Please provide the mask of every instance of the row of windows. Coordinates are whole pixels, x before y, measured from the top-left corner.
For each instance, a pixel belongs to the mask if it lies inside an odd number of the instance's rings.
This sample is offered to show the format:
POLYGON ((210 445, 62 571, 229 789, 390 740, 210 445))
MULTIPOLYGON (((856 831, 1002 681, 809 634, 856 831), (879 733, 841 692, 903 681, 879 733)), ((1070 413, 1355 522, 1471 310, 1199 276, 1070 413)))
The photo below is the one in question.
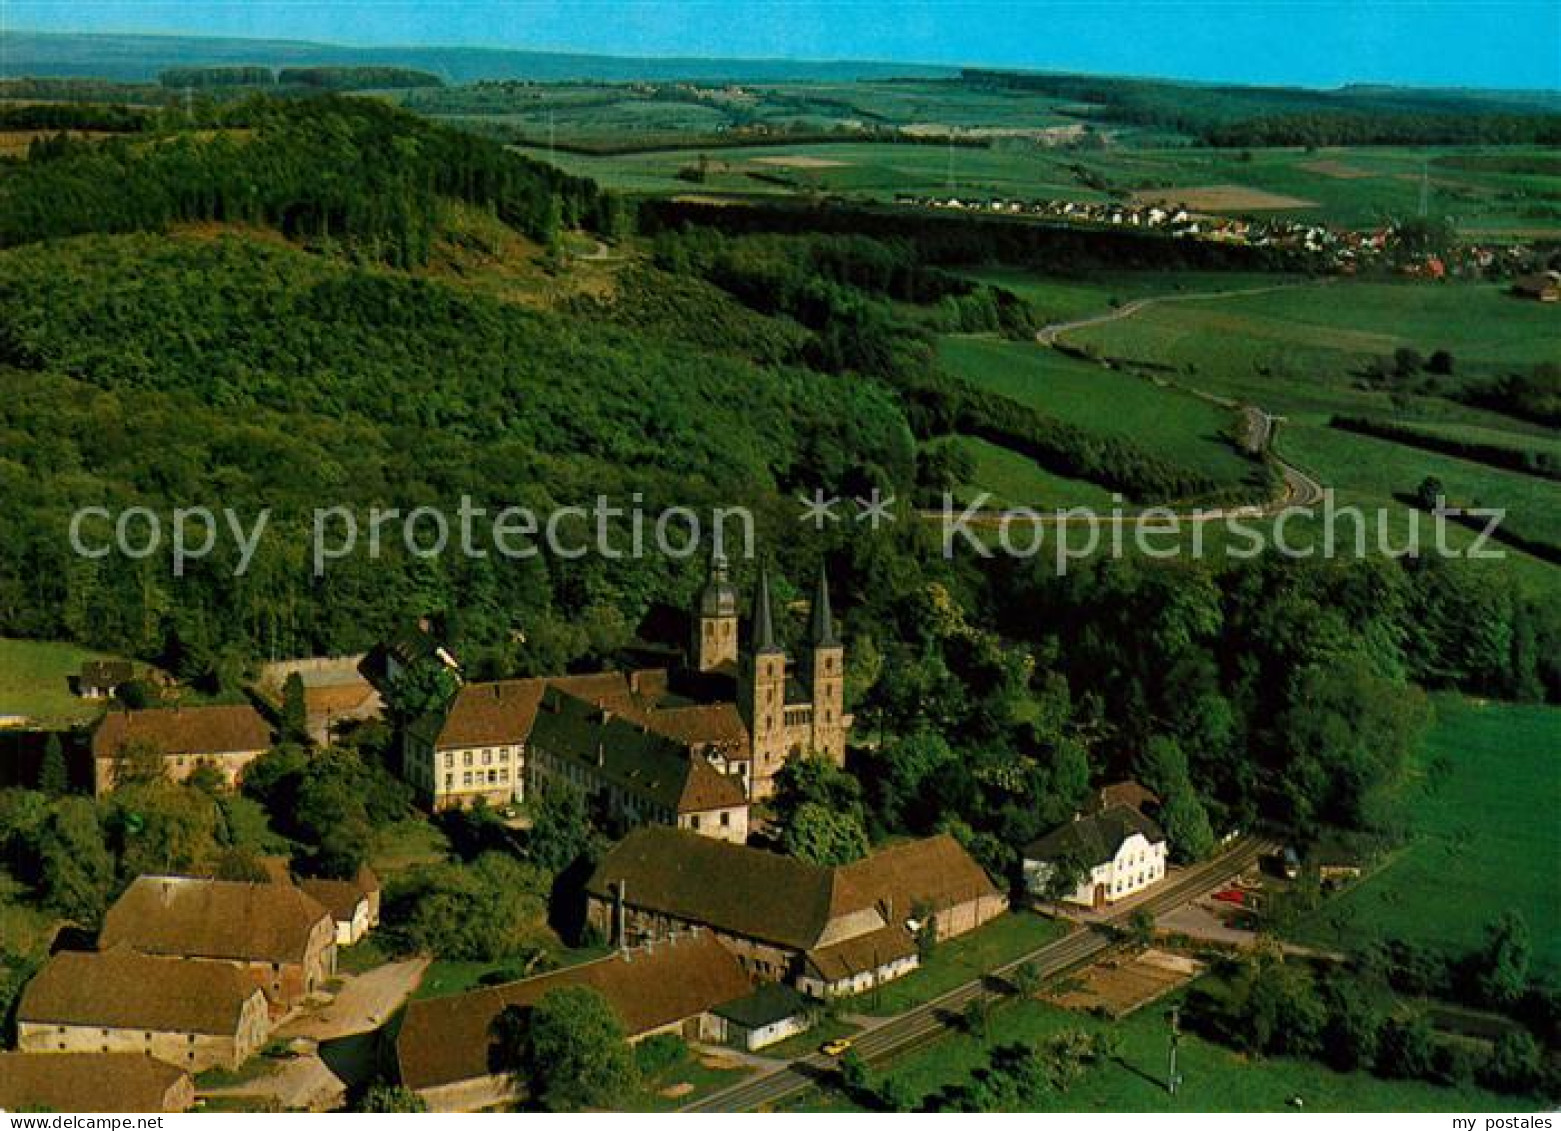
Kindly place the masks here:
MULTIPOLYGON (((482 749, 480 753, 482 765, 486 766, 494 764, 508 764, 511 759, 511 747, 501 747, 496 750, 492 748, 482 749)), ((478 752, 472 748, 461 752, 462 765, 468 767, 475 766, 478 752)), ((455 766, 455 752, 447 750, 444 754, 444 767, 449 770, 455 766)))
MULTIPOLYGON (((506 766, 495 769, 462 771, 461 785, 464 789, 485 785, 508 785, 510 778, 510 771, 506 766)), ((446 772, 444 776, 444 789, 448 791, 455 789, 455 772, 446 772)))

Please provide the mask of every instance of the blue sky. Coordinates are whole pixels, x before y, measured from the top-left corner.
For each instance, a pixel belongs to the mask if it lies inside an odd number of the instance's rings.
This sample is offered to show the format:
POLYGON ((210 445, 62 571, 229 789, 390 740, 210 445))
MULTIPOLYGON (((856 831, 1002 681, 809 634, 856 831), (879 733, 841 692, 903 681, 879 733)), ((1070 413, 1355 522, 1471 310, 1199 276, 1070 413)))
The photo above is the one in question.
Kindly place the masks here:
POLYGON ((352 44, 461 44, 625 54, 904 60, 1329 86, 1352 81, 1561 89, 1561 0, 1007 0, 555 0, 0 0, 0 16, 9 27, 65 31, 142 31, 309 39, 352 44))

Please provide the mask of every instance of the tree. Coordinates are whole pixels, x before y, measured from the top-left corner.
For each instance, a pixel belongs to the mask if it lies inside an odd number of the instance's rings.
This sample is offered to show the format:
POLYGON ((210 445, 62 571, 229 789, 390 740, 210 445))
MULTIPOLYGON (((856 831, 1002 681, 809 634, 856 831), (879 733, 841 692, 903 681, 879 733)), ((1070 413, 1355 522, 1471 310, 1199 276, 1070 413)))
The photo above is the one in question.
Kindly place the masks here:
POLYGON ((132 741, 124 744, 116 751, 113 760, 114 769, 113 780, 116 788, 129 784, 152 782, 165 777, 166 765, 162 753, 153 743, 142 741, 132 741))
POLYGON ((280 737, 283 742, 305 745, 310 742, 305 686, 299 673, 291 672, 283 683, 280 713, 280 737))
POLYGON ((1409 347, 1400 347, 1394 351, 1393 360, 1395 373, 1402 378, 1412 376, 1423 368, 1425 362, 1419 352, 1409 347))
POLYGON ((51 732, 46 742, 39 775, 39 790, 54 797, 64 794, 69 789, 68 770, 61 741, 58 733, 51 732))
POLYGON ((354 1110, 366 1113, 425 1113, 428 1109, 426 1103, 420 1095, 406 1087, 376 1083, 368 1089, 354 1106, 354 1110))
POLYGON ((442 711, 456 693, 459 683, 455 674, 440 661, 424 659, 401 671, 386 690, 385 703, 388 717, 398 725, 404 725, 432 712, 442 711))
POLYGON ((868 1082, 868 1069, 865 1061, 854 1048, 845 1051, 837 1062, 837 1071, 842 1089, 852 1095, 859 1095, 867 1090, 868 1082))
POLYGON ((1509 1005, 1522 995, 1527 986, 1532 950, 1530 935, 1526 921, 1520 913, 1508 910, 1487 928, 1485 945, 1476 958, 1476 978, 1478 991, 1485 1002, 1498 1007, 1509 1005))
POLYGON ((546 1111, 565 1112, 621 1104, 637 1081, 636 1063, 622 1025, 605 998, 597 991, 584 985, 550 989, 522 1018, 510 1017, 502 1027, 505 1050, 534 1101, 546 1111))
POLYGON ((1434 476, 1426 476, 1415 489, 1415 502, 1422 510, 1433 511, 1444 504, 1446 497, 1446 490, 1442 481, 1434 476))
POLYGON ((1449 376, 1453 374, 1455 366, 1454 357, 1450 352, 1444 349, 1438 349, 1431 354, 1426 364, 1426 370, 1433 374, 1445 376, 1449 376))
POLYGON ((1145 909, 1141 908, 1134 911, 1129 918, 1126 934, 1134 946, 1140 949, 1145 949, 1153 944, 1156 928, 1154 916, 1145 909))
POLYGON ((584 801, 579 793, 564 787, 545 782, 531 793, 526 801, 532 817, 532 825, 526 836, 526 854, 533 863, 554 875, 561 873, 583 857, 594 854, 599 841, 588 819, 584 801))
POLYGON ((1042 898, 1051 901, 1059 901, 1072 895, 1090 874, 1089 866, 1074 853, 1065 853, 1047 863, 1039 893, 1042 898))
POLYGON ((1435 1059, 1435 1042, 1431 1025, 1423 1015, 1417 1014, 1407 1020, 1389 1019, 1381 1030, 1377 1066, 1379 1072, 1390 1077, 1408 1079, 1426 1079, 1433 1071, 1435 1059))
POLYGON ((1008 980, 1015 992, 1022 997, 1032 997, 1039 989, 1043 980, 1041 969, 1034 960, 1021 963, 1009 974, 1008 980))
POLYGON ((1528 1031, 1515 1027, 1505 1030, 1496 1041, 1480 1073, 1481 1080, 1492 1089, 1512 1093, 1530 1092, 1539 1080, 1543 1067, 1543 1054, 1538 1044, 1528 1031))
POLYGON ((37 848, 37 863, 40 893, 46 906, 67 917, 86 924, 95 924, 103 913, 114 878, 114 860, 105 843, 93 804, 85 798, 66 797, 59 801, 40 831, 37 848))
POLYGON ((1215 839, 1205 808, 1189 784, 1182 784, 1173 790, 1166 799, 1160 814, 1161 822, 1168 839, 1173 857, 1180 862, 1196 861, 1205 857, 1213 850, 1215 839))
POLYGON ((810 863, 827 866, 849 864, 866 856, 869 850, 868 838, 859 818, 852 814, 833 811, 816 802, 803 803, 792 815, 782 830, 781 844, 787 854, 810 863))

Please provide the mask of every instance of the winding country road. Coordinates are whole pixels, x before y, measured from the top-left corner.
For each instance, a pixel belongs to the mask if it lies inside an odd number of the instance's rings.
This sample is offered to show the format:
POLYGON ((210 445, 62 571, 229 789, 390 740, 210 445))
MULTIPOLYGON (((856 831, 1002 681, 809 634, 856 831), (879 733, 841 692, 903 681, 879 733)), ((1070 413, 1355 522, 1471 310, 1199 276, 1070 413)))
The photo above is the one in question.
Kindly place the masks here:
MULTIPOLYGON (((1186 386, 1162 381, 1167 386, 1244 415, 1247 421, 1249 446, 1254 453, 1268 456, 1281 474, 1284 489, 1267 503, 1203 508, 1170 508, 1176 520, 1197 524, 1247 518, 1271 517, 1290 509, 1317 506, 1324 498, 1325 488, 1316 478, 1282 458, 1274 448, 1274 436, 1282 419, 1259 407, 1186 386)), ((1054 349, 1063 334, 1127 318, 1158 304, 1228 298, 1267 293, 1308 285, 1326 285, 1332 280, 1322 280, 1315 284, 1277 284, 1241 289, 1144 297, 1089 317, 1048 324, 1035 331, 1036 343, 1054 349)), ((1022 517, 1044 525, 1063 526, 1073 523, 1127 523, 1136 521, 1135 514, 1098 514, 1085 508, 1089 513, 1070 515, 1064 510, 1022 517)), ((1013 518, 1011 511, 997 509, 958 514, 961 522, 973 527, 999 526, 1013 518)), ((948 512, 928 508, 918 512, 924 520, 935 521, 949 519, 948 512)))
POLYGON ((1042 345, 1051 347, 1062 334, 1130 317, 1152 306, 1169 303, 1219 299, 1269 293, 1308 284, 1287 283, 1232 290, 1150 296, 1134 300, 1100 314, 1076 320, 1053 323, 1040 328, 1036 333, 1036 340, 1042 345))
MULTIPOLYGON (((995 1000, 1005 996, 1008 989, 992 984, 1025 963, 1034 963, 1044 980, 1094 959, 1113 945, 1108 930, 1082 928, 886 1021, 854 1038, 853 1049, 870 1064, 877 1064, 921 1046, 958 1025, 963 1011, 974 999, 995 1000)), ((1193 867, 1166 881, 1160 890, 1107 918, 1105 927, 1120 925, 1138 910, 1146 910, 1157 918, 1223 886, 1274 847, 1263 840, 1242 838, 1220 856, 1193 867)), ((771 1107, 812 1088, 835 1074, 834 1061, 816 1053, 706 1097, 681 1109, 690 1112, 741 1112, 771 1107)))

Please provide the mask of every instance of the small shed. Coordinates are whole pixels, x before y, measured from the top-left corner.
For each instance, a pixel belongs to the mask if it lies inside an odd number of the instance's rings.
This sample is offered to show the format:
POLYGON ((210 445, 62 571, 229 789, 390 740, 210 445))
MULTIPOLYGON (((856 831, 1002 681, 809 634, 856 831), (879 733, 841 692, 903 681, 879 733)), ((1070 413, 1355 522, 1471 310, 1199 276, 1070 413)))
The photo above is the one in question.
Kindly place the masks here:
POLYGON ((813 1018, 806 999, 793 988, 779 983, 768 983, 760 986, 751 994, 715 1007, 710 1011, 712 1035, 724 1044, 747 1051, 756 1051, 811 1028, 813 1018))

